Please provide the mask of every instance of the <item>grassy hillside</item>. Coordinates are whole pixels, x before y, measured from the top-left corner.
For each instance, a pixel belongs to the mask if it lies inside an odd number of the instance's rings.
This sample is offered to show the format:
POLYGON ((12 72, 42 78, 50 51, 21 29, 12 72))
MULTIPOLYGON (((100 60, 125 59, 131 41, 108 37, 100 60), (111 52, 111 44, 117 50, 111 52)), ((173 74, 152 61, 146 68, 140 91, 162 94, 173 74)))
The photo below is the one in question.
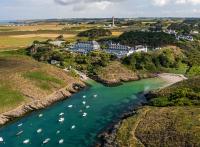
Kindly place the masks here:
POLYGON ((27 102, 34 100, 44 99, 47 96, 55 91, 67 86, 70 88, 71 83, 79 80, 72 77, 67 74, 67 73, 62 70, 47 64, 37 62, 29 57, 22 55, 17 54, 13 52, 2 52, 0 55, 0 101, 1 99, 0 108, 0 113, 7 111, 27 102))
POLYGON ((138 114, 125 120, 124 120, 117 133, 117 138, 116 140, 119 146, 149 146, 153 147, 162 146, 200 146, 200 122, 199 118, 200 110, 198 107, 167 107, 165 108, 147 107, 139 110, 138 114))
POLYGON ((137 114, 124 120, 123 121, 116 134, 116 140, 119 146, 149 146, 153 147, 162 146, 171 146, 169 147, 178 146, 200 146, 200 111, 199 104, 200 96, 199 98, 200 90, 200 77, 196 77, 180 82, 164 89, 151 92, 147 97, 151 99, 149 104, 155 107, 146 106, 139 110, 137 114))
POLYGON ((176 106, 180 106, 187 105, 185 106, 192 105, 200 105, 200 77, 198 76, 182 82, 180 82, 167 88, 157 91, 155 91, 151 92, 148 96, 150 100, 150 105, 155 106, 176 106))
POLYGON ((96 73, 98 77, 101 81, 104 81, 109 84, 110 82, 110 84, 114 83, 118 83, 122 81, 136 80, 138 79, 138 75, 132 71, 130 70, 122 64, 119 62, 115 61, 110 63, 109 64, 109 65, 98 69, 96 73))

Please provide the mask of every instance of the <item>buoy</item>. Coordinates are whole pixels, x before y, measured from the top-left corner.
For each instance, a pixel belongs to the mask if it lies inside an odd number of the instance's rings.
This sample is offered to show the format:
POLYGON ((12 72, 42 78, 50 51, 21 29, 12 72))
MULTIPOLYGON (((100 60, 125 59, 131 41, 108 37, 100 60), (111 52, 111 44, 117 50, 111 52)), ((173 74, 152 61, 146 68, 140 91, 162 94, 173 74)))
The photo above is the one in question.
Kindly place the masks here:
POLYGON ((22 124, 18 124, 18 127, 20 127, 24 124, 20 123, 22 124))
POLYGON ((31 141, 28 139, 27 139, 23 141, 23 144, 27 144, 31 141))
POLYGON ((64 143, 64 139, 60 139, 59 142, 59 144, 63 144, 64 143))
POLYGON ((81 102, 85 105, 86 103, 86 101, 81 102))
POLYGON ((76 126, 74 124, 71 128, 71 129, 75 129, 76 126))
POLYGON ((60 122, 64 122, 64 118, 60 118, 59 121, 60 122))
POLYGON ((4 141, 3 137, 0 137, 0 143, 4 141))
POLYGON ((69 105, 68 108, 72 108, 73 106, 74 105, 69 105))
POLYGON ((18 136, 22 134, 24 132, 22 131, 19 132, 15 135, 18 136))
POLYGON ((50 138, 48 138, 44 140, 43 143, 43 144, 47 144, 50 140, 50 138))
POLYGON ((43 117, 43 114, 39 114, 39 117, 43 117))
POLYGON ((37 132, 37 133, 41 133, 42 131, 42 129, 38 129, 37 132))
POLYGON ((83 97, 84 98, 86 98, 85 94, 83 97))
POLYGON ((93 97, 95 98, 99 95, 95 95, 93 97))

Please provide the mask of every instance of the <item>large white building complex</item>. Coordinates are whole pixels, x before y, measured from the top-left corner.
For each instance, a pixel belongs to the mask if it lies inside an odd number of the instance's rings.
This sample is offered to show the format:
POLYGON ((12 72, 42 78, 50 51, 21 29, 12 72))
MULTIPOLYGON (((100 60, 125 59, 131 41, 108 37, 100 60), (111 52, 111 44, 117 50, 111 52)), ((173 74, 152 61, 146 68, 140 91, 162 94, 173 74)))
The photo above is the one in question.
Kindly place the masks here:
POLYGON ((85 42, 78 42, 74 44, 70 47, 70 50, 81 53, 86 54, 94 50, 99 50, 100 48, 100 46, 98 42, 94 41, 87 41, 85 42))
POLYGON ((105 51, 108 53, 116 55, 119 59, 120 58, 124 56, 128 56, 133 53, 134 53, 134 48, 132 48, 128 46, 122 45, 118 43, 119 44, 113 43, 112 42, 108 44, 108 47, 105 51))

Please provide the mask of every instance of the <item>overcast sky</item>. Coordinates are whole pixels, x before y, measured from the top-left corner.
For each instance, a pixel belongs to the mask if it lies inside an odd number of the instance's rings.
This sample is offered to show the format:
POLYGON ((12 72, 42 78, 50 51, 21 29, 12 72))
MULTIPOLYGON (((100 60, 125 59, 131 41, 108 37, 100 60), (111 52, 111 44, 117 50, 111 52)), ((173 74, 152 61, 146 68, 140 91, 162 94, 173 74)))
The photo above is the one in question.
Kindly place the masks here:
POLYGON ((55 18, 73 18, 80 17, 78 18, 93 17, 97 18, 102 17, 113 17, 111 16, 120 17, 179 17, 200 17, 200 0, 0 0, 0 20, 23 19, 32 19, 55 18))

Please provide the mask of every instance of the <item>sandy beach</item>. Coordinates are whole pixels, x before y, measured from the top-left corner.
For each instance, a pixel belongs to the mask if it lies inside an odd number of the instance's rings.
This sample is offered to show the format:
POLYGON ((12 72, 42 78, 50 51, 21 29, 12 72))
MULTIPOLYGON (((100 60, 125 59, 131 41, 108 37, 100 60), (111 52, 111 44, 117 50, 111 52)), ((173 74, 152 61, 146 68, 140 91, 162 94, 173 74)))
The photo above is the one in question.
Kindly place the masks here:
POLYGON ((165 87, 172 85, 176 83, 187 79, 184 75, 180 74, 166 73, 161 73, 163 74, 158 74, 158 77, 162 79, 168 83, 165 87))

